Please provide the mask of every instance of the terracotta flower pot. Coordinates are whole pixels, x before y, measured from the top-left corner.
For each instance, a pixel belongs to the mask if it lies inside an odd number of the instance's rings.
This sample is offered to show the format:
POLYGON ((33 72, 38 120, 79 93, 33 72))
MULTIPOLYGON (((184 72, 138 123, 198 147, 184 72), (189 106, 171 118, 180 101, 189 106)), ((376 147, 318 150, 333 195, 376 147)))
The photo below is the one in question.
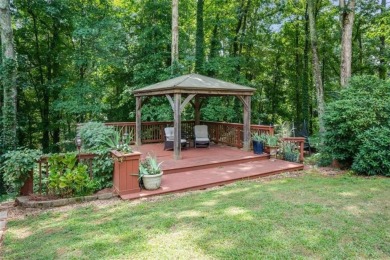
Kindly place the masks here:
POLYGON ((24 184, 21 188, 20 193, 20 195, 25 196, 30 196, 28 195, 33 194, 33 172, 32 170, 29 174, 29 176, 26 180, 24 184))

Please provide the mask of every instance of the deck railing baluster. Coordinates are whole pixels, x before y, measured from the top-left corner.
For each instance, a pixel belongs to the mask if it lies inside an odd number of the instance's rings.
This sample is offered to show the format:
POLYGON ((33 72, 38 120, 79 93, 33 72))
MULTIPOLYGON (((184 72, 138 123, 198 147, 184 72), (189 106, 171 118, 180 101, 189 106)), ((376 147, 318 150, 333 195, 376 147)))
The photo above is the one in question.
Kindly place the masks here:
MULTIPOLYGON (((214 142, 242 148, 242 139, 243 125, 236 123, 213 122, 207 121, 200 121, 200 124, 208 125, 210 138, 214 142)), ((164 128, 168 126, 173 126, 173 121, 161 121, 159 122, 142 122, 142 133, 141 137, 143 143, 149 143, 164 142, 164 128)), ((135 139, 135 122, 111 122, 105 124, 113 126, 123 134, 126 132, 132 135, 133 143, 135 139)), ((251 125, 251 133, 256 133, 254 132, 274 135, 274 127, 266 125, 251 125)), ((182 132, 186 134, 188 138, 193 138, 193 128, 195 125, 195 121, 191 120, 192 121, 182 121, 182 132)))

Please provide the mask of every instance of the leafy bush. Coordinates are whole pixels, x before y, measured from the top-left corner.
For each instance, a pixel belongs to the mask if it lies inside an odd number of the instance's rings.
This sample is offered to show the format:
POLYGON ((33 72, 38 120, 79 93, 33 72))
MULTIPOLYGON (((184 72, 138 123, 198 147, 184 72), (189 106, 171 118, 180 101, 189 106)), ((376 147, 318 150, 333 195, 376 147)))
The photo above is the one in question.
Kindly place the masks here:
POLYGON ((107 126, 102 123, 94 122, 88 122, 90 123, 83 124, 79 130, 79 133, 82 140, 82 150, 87 151, 97 154, 97 157, 93 159, 92 164, 94 179, 97 183, 99 189, 107 188, 108 187, 112 187, 113 167, 113 161, 110 155, 110 147, 108 147, 106 143, 108 138, 116 136, 116 133, 114 128, 110 126, 107 126))
POLYGON ((359 151, 363 141, 361 133, 373 127, 390 127, 390 82, 382 80, 372 76, 361 76, 352 78, 348 87, 340 91, 339 98, 335 101, 328 104, 324 118, 326 130, 324 137, 324 145, 322 149, 324 158, 328 158, 337 159, 341 164, 349 166, 352 164, 359 151))
POLYGON ((364 132, 358 136, 359 140, 362 140, 362 143, 360 147, 352 165, 352 169, 357 172, 370 175, 381 175, 390 176, 390 129, 387 127, 374 127, 364 132))
POLYGON ((299 160, 300 153, 296 144, 294 143, 290 143, 286 142, 288 143, 282 143, 282 148, 284 160, 294 162, 298 162, 299 160))
POLYGON ((87 171, 89 166, 77 163, 77 155, 74 153, 67 153, 65 154, 56 154, 52 155, 48 158, 49 166, 49 176, 48 182, 49 194, 54 194, 63 197, 79 196, 88 195, 94 192, 96 188, 96 183, 92 180, 90 178, 87 171))
POLYGON ((0 168, 0 170, 3 174, 3 180, 10 190, 11 191, 18 192, 30 175, 30 172, 33 170, 36 163, 41 157, 41 152, 38 150, 23 148, 17 149, 19 150, 10 151, 3 155, 4 162, 0 168))
POLYGON ((94 152, 98 155, 94 158, 92 162, 92 166, 94 179, 97 183, 99 189, 109 188, 112 187, 114 162, 109 153, 109 149, 105 149, 103 148, 94 152))
POLYGON ((82 125, 79 130, 79 134, 82 140, 82 147, 84 150, 95 151, 103 149, 101 148, 106 148, 106 144, 105 143, 108 137, 111 137, 115 135, 115 129, 111 126, 106 126, 105 124, 97 122, 89 122, 82 125))

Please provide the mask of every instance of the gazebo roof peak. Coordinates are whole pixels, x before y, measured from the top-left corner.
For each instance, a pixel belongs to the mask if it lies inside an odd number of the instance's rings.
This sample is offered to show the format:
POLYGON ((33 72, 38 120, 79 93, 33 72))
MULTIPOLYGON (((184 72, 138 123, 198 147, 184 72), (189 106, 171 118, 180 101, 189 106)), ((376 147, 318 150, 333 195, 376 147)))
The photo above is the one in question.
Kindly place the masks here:
POLYGON ((188 74, 160 82, 134 91, 134 96, 140 96, 159 95, 179 93, 190 94, 222 95, 252 95, 255 89, 237 84, 228 82, 205 76, 197 74, 188 74))

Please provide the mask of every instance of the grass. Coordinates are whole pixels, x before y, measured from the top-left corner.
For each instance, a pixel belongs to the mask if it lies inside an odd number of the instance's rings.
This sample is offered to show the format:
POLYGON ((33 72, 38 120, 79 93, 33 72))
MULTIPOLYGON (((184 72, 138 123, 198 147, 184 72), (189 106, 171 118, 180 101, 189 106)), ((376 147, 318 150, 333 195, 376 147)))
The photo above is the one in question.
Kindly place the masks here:
POLYGON ((3 245, 3 259, 169 259, 210 259, 313 258, 390 258, 390 178, 365 178, 347 175, 328 177, 313 173, 305 173, 302 177, 277 179, 269 181, 244 181, 220 188, 186 194, 182 196, 170 195, 152 201, 130 202, 119 202, 100 207, 96 205, 83 206, 66 212, 54 211, 43 212, 38 215, 10 221, 3 245))

